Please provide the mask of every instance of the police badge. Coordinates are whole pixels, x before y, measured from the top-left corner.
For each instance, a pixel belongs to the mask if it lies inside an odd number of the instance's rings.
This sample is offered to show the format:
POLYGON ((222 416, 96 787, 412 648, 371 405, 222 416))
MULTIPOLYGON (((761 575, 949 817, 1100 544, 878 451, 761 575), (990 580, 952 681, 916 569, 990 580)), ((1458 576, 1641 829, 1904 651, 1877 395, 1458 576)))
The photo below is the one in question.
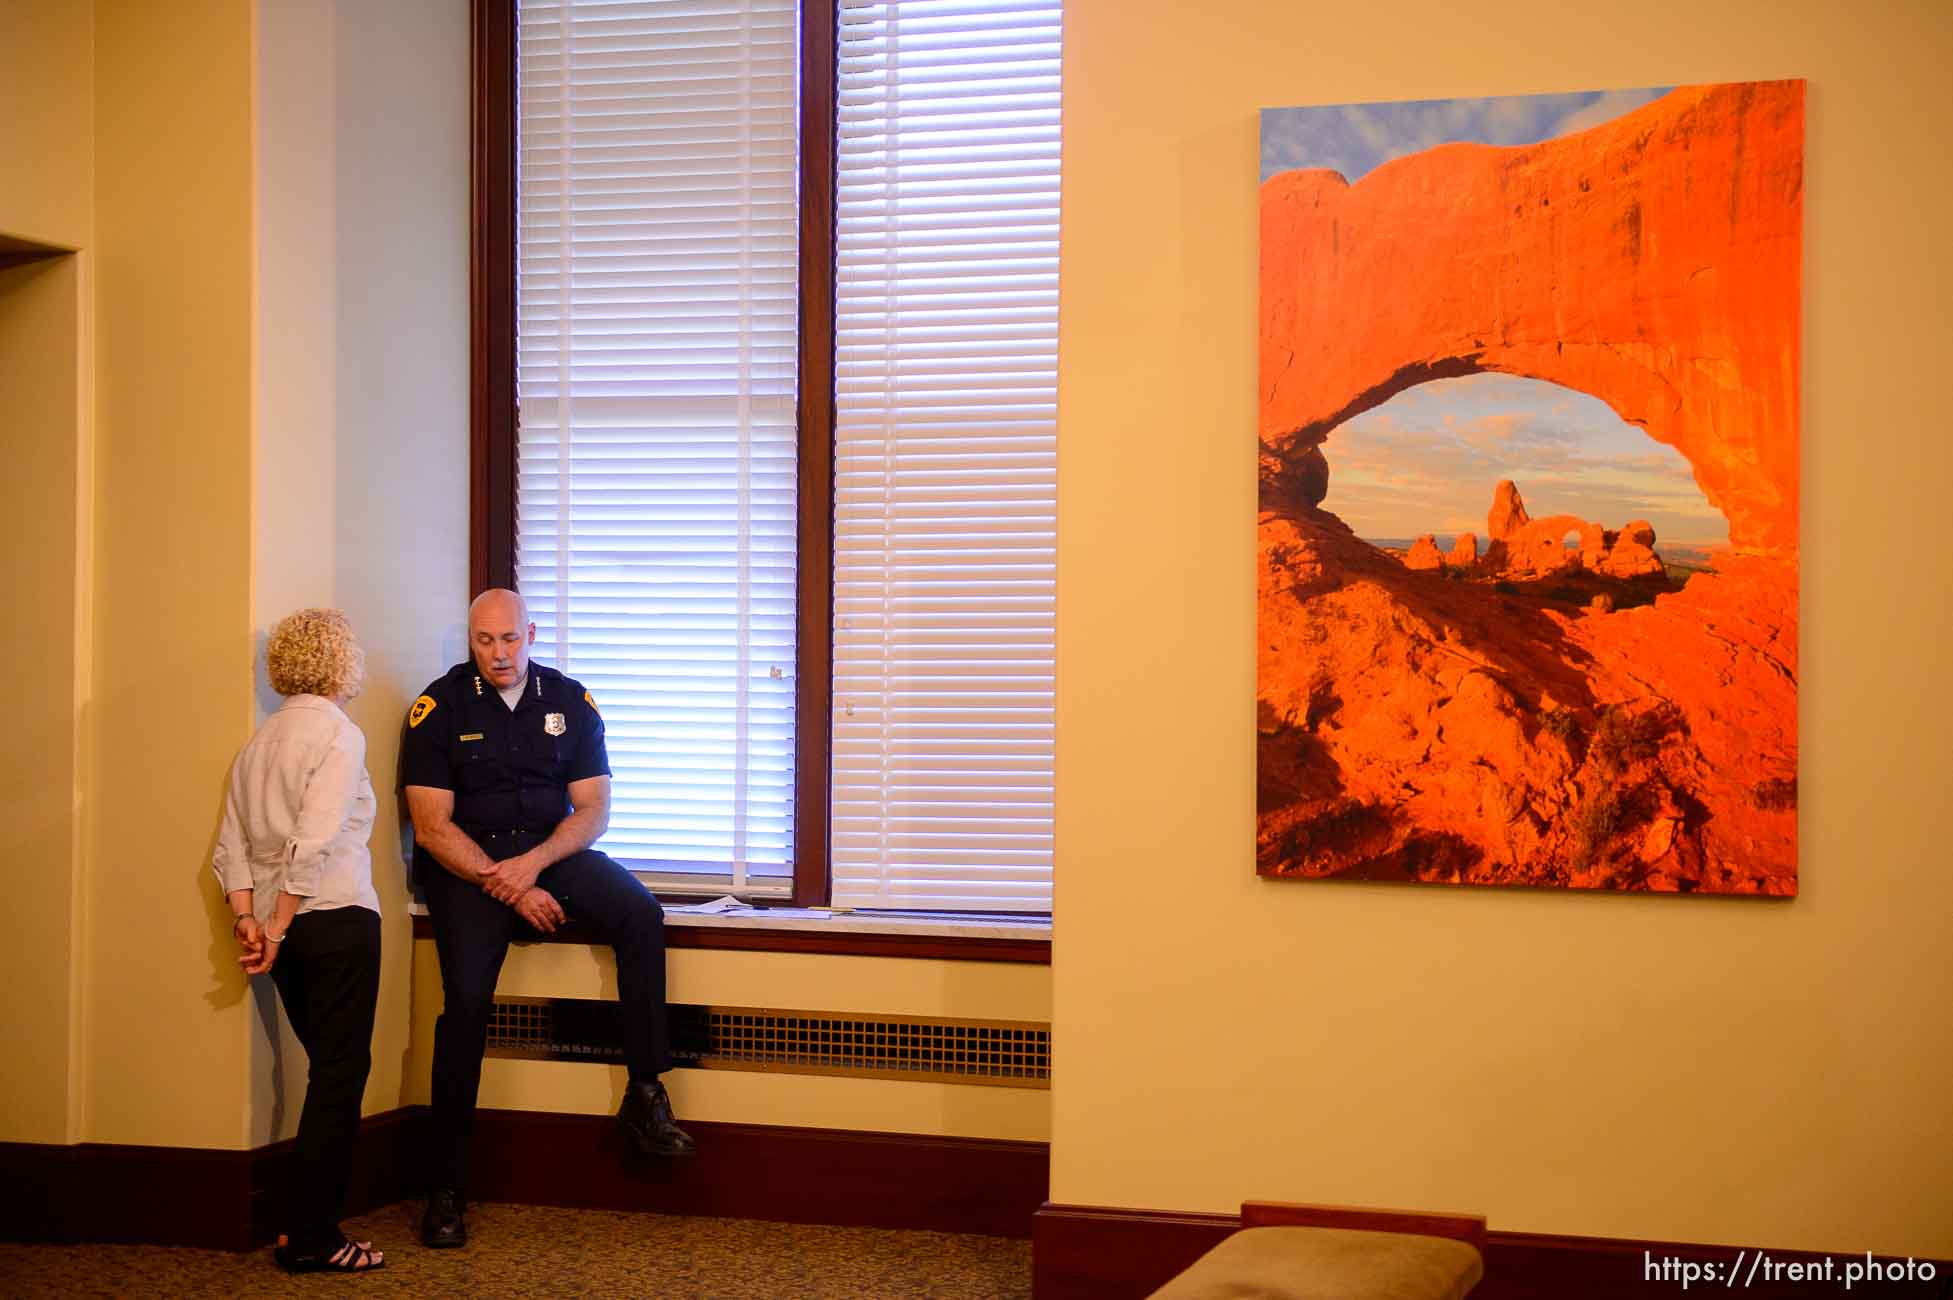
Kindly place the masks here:
POLYGON ((547 734, 558 737, 566 732, 565 714, 558 712, 551 712, 546 714, 544 728, 547 734))

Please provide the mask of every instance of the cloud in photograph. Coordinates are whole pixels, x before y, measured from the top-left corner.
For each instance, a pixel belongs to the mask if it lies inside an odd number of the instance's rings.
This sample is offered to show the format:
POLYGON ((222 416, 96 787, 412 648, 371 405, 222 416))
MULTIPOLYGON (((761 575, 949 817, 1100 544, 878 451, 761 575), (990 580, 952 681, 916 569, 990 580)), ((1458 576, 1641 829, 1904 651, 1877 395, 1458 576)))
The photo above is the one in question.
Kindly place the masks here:
POLYGON ((1326 168, 1341 173, 1351 184, 1384 162, 1446 143, 1466 142, 1508 146, 1531 144, 1580 131, 1620 116, 1665 95, 1672 87, 1649 88, 1543 95, 1397 102, 1261 110, 1261 181, 1280 172, 1300 168, 1326 168))
POLYGON ((1705 547, 1727 545, 1728 521, 1706 500, 1681 454, 1624 421, 1599 399, 1541 381, 1492 374, 1423 383, 1336 428, 1322 447, 1331 467, 1328 497, 1321 503, 1368 540, 1393 540, 1471 531, 1484 537, 1495 485, 1502 478, 1516 481, 1533 518, 1566 513, 1616 529, 1632 519, 1646 519, 1665 542, 1705 547))

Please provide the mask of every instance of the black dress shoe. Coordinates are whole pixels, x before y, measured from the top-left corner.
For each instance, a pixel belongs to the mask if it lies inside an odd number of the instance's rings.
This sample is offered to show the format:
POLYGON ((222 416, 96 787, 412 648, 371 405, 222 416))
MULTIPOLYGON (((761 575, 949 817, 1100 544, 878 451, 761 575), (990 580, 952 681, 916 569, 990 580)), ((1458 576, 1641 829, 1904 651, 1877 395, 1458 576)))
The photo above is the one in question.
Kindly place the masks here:
POLYGON ((421 1222, 421 1238, 424 1245, 431 1248, 457 1248, 466 1245, 467 1232, 463 1215, 464 1203, 459 1191, 452 1189, 438 1189, 430 1195, 421 1222))
POLYGON ((667 1093, 660 1081, 647 1082, 632 1081, 627 1087, 617 1118, 618 1124, 642 1153, 652 1156, 689 1156, 695 1152, 695 1143, 676 1123, 667 1093))

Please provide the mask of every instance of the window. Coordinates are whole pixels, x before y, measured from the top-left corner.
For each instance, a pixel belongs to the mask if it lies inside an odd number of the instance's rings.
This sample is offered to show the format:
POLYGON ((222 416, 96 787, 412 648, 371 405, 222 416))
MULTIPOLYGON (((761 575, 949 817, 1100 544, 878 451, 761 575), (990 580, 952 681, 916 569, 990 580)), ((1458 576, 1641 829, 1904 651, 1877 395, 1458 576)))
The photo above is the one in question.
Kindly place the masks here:
POLYGON ((476 588, 505 582, 525 592, 538 628, 537 656, 586 682, 605 714, 614 776, 612 825, 601 846, 666 890, 867 907, 1048 911, 1051 879, 1059 26, 1057 0, 844 0, 837 10, 780 0, 477 0, 476 588))
POLYGON ((1051 901, 1056 507, 1055 447, 1059 143, 1059 14, 1056 2, 846 3, 841 7, 836 225, 836 363, 832 843, 835 902, 849 905, 1049 910, 1051 901))
POLYGON ((536 655, 585 682, 603 710, 614 776, 607 851, 681 886, 690 875, 741 893, 782 894, 791 877, 796 594, 797 18, 793 0, 676 4, 526 0, 518 7, 515 576, 538 630, 536 655))

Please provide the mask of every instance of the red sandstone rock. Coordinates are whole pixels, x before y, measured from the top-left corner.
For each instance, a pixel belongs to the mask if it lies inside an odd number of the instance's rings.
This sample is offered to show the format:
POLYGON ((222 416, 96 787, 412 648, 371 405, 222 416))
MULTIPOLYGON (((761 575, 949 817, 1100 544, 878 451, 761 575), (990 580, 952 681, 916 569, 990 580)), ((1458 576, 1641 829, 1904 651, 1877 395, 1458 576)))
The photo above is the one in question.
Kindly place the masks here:
POLYGON ((1606 553, 1601 570, 1613 577, 1628 579, 1665 573, 1665 566, 1654 549, 1656 534, 1649 522, 1636 520, 1626 525, 1606 553))
POLYGON ((1407 568, 1418 571, 1441 571, 1445 565, 1443 553, 1436 547, 1434 535, 1427 534, 1417 538, 1406 557, 1404 563, 1407 568))
POLYGON ((1612 542, 1606 530, 1598 523, 1589 523, 1582 529, 1580 544, 1580 562, 1583 567, 1596 571, 1601 569, 1608 548, 1612 542))
POLYGON ((1502 479, 1495 487, 1494 501, 1488 516, 1488 536, 1491 541, 1506 541, 1531 521, 1515 482, 1502 479))
POLYGON ((1305 453, 1294 462, 1296 491, 1302 501, 1309 506, 1319 505, 1326 497, 1329 480, 1329 464, 1319 448, 1313 448, 1314 456, 1305 453))
POLYGON ((1455 568, 1468 569, 1474 567, 1478 561, 1477 539, 1475 534, 1468 532, 1458 535, 1451 550, 1446 557, 1448 565, 1455 568))
POLYGON ((1431 582, 1357 538, 1334 514, 1264 514, 1260 529, 1258 865, 1267 874, 1634 889, 1787 894, 1796 892, 1796 812, 1792 790, 1797 756, 1795 567, 1779 559, 1731 556, 1653 604, 1592 618, 1502 593, 1487 581, 1431 582))
POLYGON ((1424 380, 1491 370, 1538 378, 1594 395, 1688 459, 1706 495, 1727 517, 1737 550, 1793 556, 1797 545, 1803 82, 1683 87, 1634 112, 1571 136, 1516 148, 1451 143, 1391 161, 1351 184, 1328 170, 1286 171, 1263 183, 1261 197, 1260 438, 1276 479, 1345 420, 1424 380))
MULTIPOLYGON (((1489 520, 1495 539, 1486 557, 1486 566, 1493 571, 1527 579, 1549 577, 1570 569, 1583 568, 1600 575, 1622 579, 1665 574, 1667 568, 1653 549, 1655 534, 1651 524, 1641 520, 1632 521, 1617 534, 1572 515, 1559 515, 1537 520, 1528 519, 1521 495, 1512 480, 1499 482, 1489 520), (1577 534, 1578 551, 1568 549, 1566 542, 1577 534)), ((1410 567, 1434 567, 1427 563, 1410 567)))
POLYGON ((1639 850, 1640 860, 1645 863, 1652 863, 1667 855, 1673 844, 1680 822, 1676 817, 1657 817, 1649 826, 1639 850))
POLYGON ((1506 538, 1505 568, 1508 572, 1528 576, 1548 576, 1579 564, 1579 553, 1567 551, 1565 540, 1568 535, 1586 530, 1587 524, 1575 516, 1563 515, 1530 522, 1506 538))

